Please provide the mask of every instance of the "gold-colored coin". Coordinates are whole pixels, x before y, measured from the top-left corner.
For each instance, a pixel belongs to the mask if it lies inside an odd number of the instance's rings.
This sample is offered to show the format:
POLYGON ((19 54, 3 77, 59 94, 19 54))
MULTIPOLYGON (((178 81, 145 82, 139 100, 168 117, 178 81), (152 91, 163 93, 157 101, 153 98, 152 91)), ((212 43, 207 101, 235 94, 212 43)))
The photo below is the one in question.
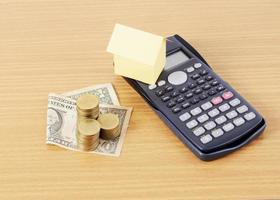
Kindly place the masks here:
POLYGON ((93 146, 95 146, 99 144, 99 138, 98 138, 94 141, 89 142, 91 143, 85 143, 84 141, 82 142, 78 140, 77 143, 78 146, 81 147, 85 148, 89 148, 93 146))
POLYGON ((91 151, 98 147, 99 141, 100 126, 99 122, 93 119, 90 119, 84 118, 77 121, 77 130, 76 134, 77 140, 77 144, 78 148, 84 151, 91 151))
POLYGON ((98 134, 99 134, 100 130, 100 125, 98 121, 91 119, 83 119, 85 120, 80 120, 77 125, 77 130, 80 135, 87 136, 92 136, 98 134))
POLYGON ((105 130, 111 130, 117 128, 119 125, 119 120, 118 115, 110 113, 103 113, 105 114, 101 114, 98 118, 98 122, 100 123, 102 129, 105 130))
POLYGON ((83 111, 89 111, 93 109, 94 109, 99 106, 99 100, 97 96, 92 94, 85 94, 87 95, 83 95, 78 98, 76 104, 77 104, 77 108, 83 111))
POLYGON ((118 116, 118 115, 110 113, 103 113, 105 114, 101 114, 98 118, 99 124, 100 122, 101 128, 100 137, 104 139, 109 140, 114 139, 119 136, 120 132, 119 130, 120 122, 118 116))

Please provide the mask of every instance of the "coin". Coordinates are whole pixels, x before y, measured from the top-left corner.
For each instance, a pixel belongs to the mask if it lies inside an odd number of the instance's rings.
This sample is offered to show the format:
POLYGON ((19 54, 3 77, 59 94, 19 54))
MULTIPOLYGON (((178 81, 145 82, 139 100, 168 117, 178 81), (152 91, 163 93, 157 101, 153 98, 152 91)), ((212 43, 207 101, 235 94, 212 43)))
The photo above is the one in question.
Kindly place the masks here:
POLYGON ((77 144, 78 148, 84 151, 88 151, 93 150, 97 147, 99 143, 100 125, 98 121, 93 119, 81 119, 77 121, 77 132, 76 130, 77 144))
POLYGON ((90 110, 97 107, 99 105, 99 101, 97 96, 92 94, 84 94, 86 95, 82 95, 78 98, 76 103, 78 108, 82 110, 90 110))
POLYGON ((106 140, 110 140, 114 139, 119 136, 120 132, 120 123, 118 115, 111 113, 104 113, 99 116, 98 119, 97 119, 100 124, 101 128, 100 135, 101 138, 106 140))
POLYGON ((76 110, 77 108, 78 117, 83 118, 90 118, 95 119, 98 117, 99 113, 99 100, 97 96, 92 94, 85 94, 87 95, 83 95, 78 98, 76 103, 77 107, 76 110))
POLYGON ((83 120, 79 121, 78 126, 78 132, 82 135, 86 136, 90 136, 94 135, 99 134, 100 129, 100 125, 98 121, 96 120, 88 119, 83 120))

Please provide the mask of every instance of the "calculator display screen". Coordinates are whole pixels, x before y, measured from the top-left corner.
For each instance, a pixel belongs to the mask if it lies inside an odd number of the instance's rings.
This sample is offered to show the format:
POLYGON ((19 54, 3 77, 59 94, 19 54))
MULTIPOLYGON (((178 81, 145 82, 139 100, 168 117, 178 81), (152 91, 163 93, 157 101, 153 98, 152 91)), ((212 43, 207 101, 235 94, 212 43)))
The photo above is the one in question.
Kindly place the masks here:
POLYGON ((190 59, 183 51, 178 51, 172 54, 167 56, 166 59, 166 63, 164 69, 165 70, 167 70, 172 68, 177 65, 186 61, 190 59))

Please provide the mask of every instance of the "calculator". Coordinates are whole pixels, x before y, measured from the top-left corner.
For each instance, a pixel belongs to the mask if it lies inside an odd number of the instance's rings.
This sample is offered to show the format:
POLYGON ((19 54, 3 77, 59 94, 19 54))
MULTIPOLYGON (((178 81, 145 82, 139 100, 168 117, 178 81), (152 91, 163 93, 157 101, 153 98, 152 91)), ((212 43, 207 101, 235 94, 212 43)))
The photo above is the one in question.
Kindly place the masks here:
POLYGON ((254 139, 262 133, 266 125, 264 118, 235 90, 225 81, 215 73, 203 58, 191 45, 178 35, 175 35, 167 38, 166 49, 166 64, 156 83, 151 85, 129 78, 125 78, 130 85, 137 91, 177 136, 196 156, 202 160, 208 161, 216 159, 226 155, 242 147, 254 139))

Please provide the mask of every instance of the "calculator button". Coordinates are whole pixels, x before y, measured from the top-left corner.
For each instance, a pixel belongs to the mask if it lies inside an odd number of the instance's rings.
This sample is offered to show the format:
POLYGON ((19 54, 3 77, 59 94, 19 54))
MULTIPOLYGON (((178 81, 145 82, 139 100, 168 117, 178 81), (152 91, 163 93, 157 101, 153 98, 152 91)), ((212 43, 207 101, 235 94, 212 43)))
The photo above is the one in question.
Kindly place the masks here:
POLYGON ((187 80, 187 74, 185 72, 181 71, 176 71, 174 72, 170 74, 169 74, 168 78, 168 82, 173 85, 180 85, 186 82, 187 80))
POLYGON ((187 98, 191 98, 193 95, 194 94, 190 92, 185 95, 186 97, 187 98))
POLYGON ((180 103, 184 101, 184 97, 180 96, 179 96, 177 100, 176 99, 177 103, 180 103))
POLYGON ((212 104, 209 102, 207 102, 203 104, 202 103, 201 107, 203 110, 207 110, 212 107, 212 104))
POLYGON ((190 107, 191 104, 188 102, 187 102, 181 105, 183 106, 180 106, 184 109, 190 107))
POLYGON ((194 135, 199 136, 203 134, 204 132, 205 134, 205 129, 203 127, 199 127, 193 130, 194 135))
POLYGON ((183 122, 189 119, 191 116, 188 112, 185 113, 179 116, 179 119, 183 122))
POLYGON ((152 84, 148 86, 149 90, 152 90, 156 88, 158 86, 156 84, 152 84))
POLYGON ((169 92, 173 90, 174 88, 171 86, 167 86, 165 89, 166 92, 169 92))
POLYGON ((237 119, 233 120, 233 123, 237 126, 239 126, 245 123, 245 121, 242 117, 238 117, 240 118, 235 118, 237 119))
POLYGON ((208 91, 208 94, 212 96, 216 94, 217 92, 214 90, 212 89, 208 91))
POLYGON ((201 123, 202 123, 208 120, 209 118, 207 114, 204 114, 200 116, 196 119, 200 122, 201 123))
POLYGON ((224 124, 223 129, 226 133, 227 132, 232 131, 230 130, 234 129, 234 125, 231 123, 229 123, 225 125, 224 124))
POLYGON ((195 83, 191 83, 191 85, 190 83, 188 87, 191 89, 195 88, 196 86, 196 84, 195 83))
POLYGON ((204 78, 208 81, 209 81, 213 79, 214 78, 210 75, 208 75, 204 78))
POLYGON ((206 90, 210 89, 212 87, 208 84, 207 84, 203 86, 203 89, 206 90))
POLYGON ((195 63, 194 66, 195 68, 199 68, 203 65, 200 63, 195 63))
POLYGON ((192 77, 192 79, 196 80, 197 79, 201 76, 198 74, 193 74, 192 77))
POLYGON ((215 122, 211 121, 207 122, 204 126, 207 130, 210 130, 216 127, 216 126, 215 122))
POLYGON ((222 116, 219 117, 215 119, 215 122, 220 125, 221 124, 227 121, 226 117, 222 115, 222 116))
POLYGON ((219 95, 218 97, 214 97, 211 101, 214 105, 220 104, 223 100, 219 95))
POLYGON ((222 96, 225 100, 229 99, 233 97, 233 93, 229 91, 225 92, 222 94, 222 96))
POLYGON ((157 90, 156 93, 157 96, 162 96, 164 93, 164 91, 162 90, 157 90))
POLYGON ((195 120, 191 120, 190 122, 186 123, 186 126, 190 129, 191 129, 197 126, 198 124, 199 123, 195 120))
POLYGON ((188 88, 184 87, 179 90, 181 93, 184 93, 188 90, 186 89, 188 88))
POLYGON ((215 86, 219 84, 220 83, 216 80, 215 80, 210 84, 213 86, 215 86))
POLYGON ((206 75, 207 74, 209 73, 205 70, 202 70, 202 72, 201 70, 199 74, 202 76, 206 75))
POLYGON ((204 93, 202 94, 198 97, 202 100, 206 99, 208 96, 204 93))
POLYGON ((191 102, 193 104, 195 104, 199 102, 200 101, 198 97, 197 99, 196 97, 192 99, 191 102))
POLYGON ((205 80, 203 79, 199 79, 198 81, 197 79, 197 84, 200 85, 205 83, 205 80))
POLYGON ((200 138, 200 140, 203 144, 210 143, 208 142, 212 141, 212 136, 209 134, 205 135, 200 138))
POLYGON ((194 91, 195 94, 199 94, 202 93, 202 89, 200 88, 198 88, 195 90, 194 91))
POLYGON ((226 115, 228 119, 232 119, 236 117, 238 114, 235 110, 228 112, 226 115))
POLYGON ((160 80, 157 84, 158 86, 162 86, 166 84, 166 81, 162 80, 160 80))
POLYGON ((172 92, 171 95, 172 97, 176 97, 180 95, 180 93, 176 91, 172 92))
POLYGON ((245 113, 244 118, 249 121, 250 120, 254 119, 256 116, 256 114, 252 112, 246 114, 245 113))
POLYGON ((188 67, 186 70, 186 72, 190 73, 194 71, 195 70, 194 67, 188 67))
POLYGON ((163 102, 165 102, 169 100, 170 98, 170 96, 162 96, 162 98, 161 98, 163 102))
POLYGON ((240 100, 236 98, 232 100, 229 102, 230 105, 234 107, 235 106, 239 105, 240 104, 240 100))
POLYGON ((224 86, 220 85, 221 86, 218 86, 216 90, 219 92, 224 90, 225 89, 224 86))
POLYGON ((245 105, 243 105, 239 107, 238 106, 237 110, 240 114, 245 112, 248 111, 248 107, 245 105))
POLYGON ((208 114, 210 117, 214 117, 218 115, 220 113, 218 109, 214 108, 214 109, 208 112, 208 114))
POLYGON ((220 127, 219 129, 216 129, 211 132, 212 135, 216 138, 223 135, 224 132, 223 131, 220 127))
POLYGON ((195 116, 201 113, 203 111, 199 108, 201 107, 197 107, 193 109, 189 112, 194 116, 195 116))
POLYGON ((224 104, 220 106, 219 105, 219 110, 222 112, 224 112, 230 109, 230 107, 228 103, 226 103, 224 104))
POLYGON ((176 107, 172 109, 173 113, 177 113, 181 111, 181 108, 180 107, 176 107))
POLYGON ((167 105, 167 107, 171 108, 172 107, 176 105, 176 103, 174 101, 170 101, 167 105))

